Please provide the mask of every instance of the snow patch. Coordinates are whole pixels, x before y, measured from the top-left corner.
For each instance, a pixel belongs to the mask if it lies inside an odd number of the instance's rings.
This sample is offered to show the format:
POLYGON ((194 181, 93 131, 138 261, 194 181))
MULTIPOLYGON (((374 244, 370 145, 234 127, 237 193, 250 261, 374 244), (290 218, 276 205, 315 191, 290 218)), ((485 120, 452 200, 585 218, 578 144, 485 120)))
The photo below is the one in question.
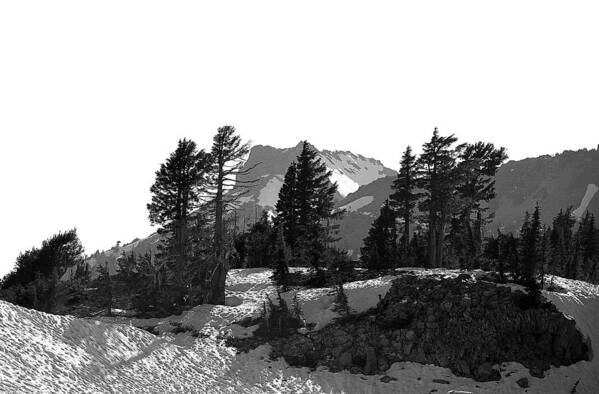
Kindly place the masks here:
POLYGON ((338 188, 338 192, 344 197, 351 193, 355 192, 361 186, 349 177, 343 173, 338 169, 333 169, 330 178, 331 182, 335 183, 336 181, 338 188))
POLYGON ((372 196, 365 196, 357 199, 341 207, 341 209, 345 209, 349 212, 353 212, 358 210, 370 204, 374 201, 374 197, 372 196))
POLYGON ((277 176, 276 177, 271 178, 263 189, 261 189, 258 198, 258 204, 264 207, 275 207, 278 197, 279 192, 284 182, 277 176))
POLYGON ((588 184, 584 195, 578 208, 573 211, 573 213, 577 219, 581 219, 587 209, 590 202, 595 195, 599 189, 598 185, 592 184, 588 184))

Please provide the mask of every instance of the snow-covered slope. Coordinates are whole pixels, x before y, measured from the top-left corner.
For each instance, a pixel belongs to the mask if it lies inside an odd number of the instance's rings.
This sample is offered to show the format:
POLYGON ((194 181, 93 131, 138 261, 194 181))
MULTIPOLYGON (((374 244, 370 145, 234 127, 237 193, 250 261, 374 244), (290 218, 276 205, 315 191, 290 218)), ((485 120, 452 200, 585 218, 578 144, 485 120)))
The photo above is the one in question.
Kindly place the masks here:
MULTIPOLYGON (((100 321, 50 315, 22 308, 0 300, 0 392, 161 392, 241 393, 419 393, 460 391, 474 393, 523 392, 515 383, 520 377, 528 377, 530 384, 529 393, 568 393, 578 380, 577 393, 593 393, 599 385, 599 360, 580 362, 570 366, 550 369, 542 379, 531 377, 524 366, 514 363, 505 363, 502 381, 483 383, 455 376, 447 369, 413 363, 394 363, 385 374, 394 379, 386 383, 381 380, 382 376, 353 375, 347 372, 332 373, 322 369, 311 371, 305 368, 291 368, 282 360, 268 361, 269 346, 263 346, 244 354, 238 354, 221 340, 223 335, 248 336, 253 331, 231 323, 257 313, 266 294, 274 295, 275 290, 269 280, 270 271, 263 269, 231 270, 227 280, 227 306, 201 305, 181 315, 163 319, 129 320, 113 318, 100 321), (157 326, 157 332, 167 332, 172 323, 199 330, 203 334, 195 338, 188 333, 155 335, 134 326, 157 326)), ((568 290, 566 294, 546 293, 547 297, 563 312, 575 318, 579 329, 595 344, 599 343, 599 288, 586 283, 556 278, 556 283, 568 290)), ((377 304, 379 294, 384 297, 393 276, 349 283, 344 286, 353 310, 364 310, 377 304)), ((307 319, 323 326, 334 317, 330 289, 310 289, 301 291, 298 296, 302 310, 307 319)), ((436 270, 431 273, 455 275, 459 272, 436 270)))

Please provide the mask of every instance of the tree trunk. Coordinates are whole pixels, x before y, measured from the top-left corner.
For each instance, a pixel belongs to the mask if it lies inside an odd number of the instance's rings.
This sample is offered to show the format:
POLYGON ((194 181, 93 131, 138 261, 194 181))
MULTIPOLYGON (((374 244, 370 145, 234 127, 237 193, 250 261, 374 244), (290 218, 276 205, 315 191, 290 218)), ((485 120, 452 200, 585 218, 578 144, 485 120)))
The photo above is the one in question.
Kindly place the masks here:
POLYGON ((224 254, 224 223, 223 216, 224 212, 223 201, 224 163, 219 163, 216 188, 215 207, 215 227, 214 232, 215 236, 214 253, 214 266, 210 280, 209 303, 217 305, 224 305, 225 299, 225 283, 228 268, 224 254))
POLYGON ((429 221, 429 228, 428 257, 428 268, 433 268, 435 267, 437 251, 436 250, 437 246, 437 242, 436 235, 437 237, 436 225, 436 221, 429 221))

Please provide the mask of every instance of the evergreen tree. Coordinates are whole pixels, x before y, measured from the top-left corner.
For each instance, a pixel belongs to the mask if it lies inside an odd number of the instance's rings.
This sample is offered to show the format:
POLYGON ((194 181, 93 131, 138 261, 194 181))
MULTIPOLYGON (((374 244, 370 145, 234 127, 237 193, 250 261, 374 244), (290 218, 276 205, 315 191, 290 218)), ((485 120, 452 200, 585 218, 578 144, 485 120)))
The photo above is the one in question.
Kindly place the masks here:
POLYGON ((264 211, 259 221, 255 223, 245 235, 246 245, 246 257, 247 261, 245 266, 250 268, 259 267, 270 267, 272 264, 272 246, 274 238, 276 234, 268 215, 268 211, 264 211))
POLYGON ((277 203, 275 208, 276 212, 276 224, 281 224, 286 242, 292 249, 296 249, 298 236, 297 232, 298 226, 297 212, 298 208, 297 189, 297 164, 293 161, 288 168, 285 175, 283 184, 280 190, 277 203))
POLYGON ((576 222, 575 218, 572 212, 572 207, 568 207, 565 211, 561 209, 552 222, 552 228, 550 237, 551 253, 551 262, 552 272, 571 278, 576 263, 574 259, 575 253, 574 249, 575 245, 574 238, 574 226, 576 222))
POLYGON ((577 232, 577 237, 579 241, 581 265, 581 279, 589 281, 595 281, 597 273, 597 265, 599 258, 599 232, 595 225, 595 220, 593 215, 587 211, 582 218, 579 228, 577 232))
POLYGON ((152 194, 151 202, 147 205, 151 224, 160 226, 158 232, 163 238, 160 248, 160 256, 165 265, 165 269, 175 302, 181 302, 186 286, 187 271, 191 250, 190 234, 189 229, 192 212, 199 207, 201 194, 204 190, 206 182, 206 174, 209 164, 209 156, 203 150, 198 151, 194 142, 183 138, 178 143, 177 149, 167 159, 156 173, 156 179, 150 190, 152 194))
POLYGON ((60 232, 45 240, 40 248, 35 247, 18 255, 15 266, 2 280, 0 285, 1 297, 6 300, 25 307, 32 308, 51 313, 55 310, 57 299, 57 293, 61 284, 58 280, 69 271, 76 273, 77 269, 82 270, 84 265, 83 254, 83 249, 75 228, 64 232, 60 232))
POLYGON ((295 260, 311 267, 318 281, 324 282, 324 257, 329 244, 335 240, 332 234, 339 227, 330 223, 339 217, 340 213, 334 211, 334 197, 337 191, 337 185, 330 182, 331 173, 308 142, 304 141, 302 150, 295 163, 291 165, 286 174, 284 183, 281 190, 280 200, 277 204, 277 214, 276 225, 282 225, 286 241, 290 248, 295 260))
POLYGON ((130 296, 134 286, 136 286, 137 279, 136 264, 137 266, 136 258, 132 250, 130 254, 123 253, 117 260, 117 275, 119 280, 126 285, 128 295, 130 296))
POLYGON ((284 233, 282 227, 280 226, 277 232, 273 256, 273 279, 279 288, 284 292, 288 291, 289 281, 289 270, 288 266, 290 255, 289 249, 284 240, 284 233))
POLYGON ((112 303, 113 299, 111 275, 109 274, 107 261, 104 266, 102 265, 98 265, 96 271, 97 269, 98 276, 97 280, 98 286, 97 295, 98 293, 98 299, 102 307, 106 308, 106 316, 112 316, 112 303))
POLYGON ((397 259, 397 245, 396 247, 397 236, 395 214, 391 208, 388 200, 386 200, 380 211, 378 218, 374 221, 364 241, 364 245, 361 249, 361 259, 365 266, 371 269, 381 269, 395 267, 397 259))
POLYGON ((520 252, 522 268, 522 273, 521 282, 531 289, 538 289, 537 276, 541 259, 540 247, 541 235, 540 209, 537 203, 532 216, 527 212, 525 214, 525 219, 520 232, 520 252))
POLYGON ((343 285, 340 281, 336 286, 335 291, 335 299, 334 303, 333 310, 343 316, 347 316, 351 313, 351 309, 349 305, 348 299, 343 287, 343 285))
POLYGON ((214 233, 213 254, 205 278, 207 287, 206 302, 223 305, 225 301, 225 281, 229 267, 227 254, 232 250, 231 246, 225 243, 226 239, 225 228, 225 214, 236 206, 239 197, 244 193, 244 188, 253 183, 252 181, 242 181, 239 177, 250 172, 252 168, 242 170, 243 160, 249 152, 249 143, 243 143, 233 126, 223 126, 218 129, 214 137, 210 156, 212 160, 210 194, 212 198, 211 204, 214 217, 214 233), (225 195, 225 191, 229 188, 233 189, 225 195))
POLYGON ((402 156, 399 173, 392 186, 392 193, 389 198, 391 205, 397 213, 398 217, 403 220, 403 232, 401 238, 401 245, 402 259, 406 261, 410 260, 410 250, 409 246, 410 236, 410 225, 413 219, 414 211, 417 202, 421 195, 420 193, 416 192, 417 175, 416 166, 416 157, 412 153, 411 147, 409 145, 402 156))
POLYGON ((475 260, 481 255, 482 247, 482 227, 493 216, 485 214, 488 210, 488 202, 495 197, 495 176, 499 167, 507 158, 504 148, 497 148, 491 143, 478 142, 474 144, 461 144, 457 148, 459 162, 456 169, 456 193, 454 205, 454 210, 457 211, 453 218, 459 222, 452 224, 454 239, 465 243, 461 245, 462 263, 463 268, 470 268, 475 267, 475 260))
POLYGON ((452 135, 448 136, 440 136, 437 128, 435 128, 431 140, 423 145, 423 152, 417 162, 418 170, 418 186, 424 190, 424 197, 417 206, 424 215, 424 221, 428 227, 428 267, 438 267, 443 265, 443 247, 445 236, 445 229, 451 213, 451 205, 456 183, 456 151, 452 146, 458 139, 452 135))

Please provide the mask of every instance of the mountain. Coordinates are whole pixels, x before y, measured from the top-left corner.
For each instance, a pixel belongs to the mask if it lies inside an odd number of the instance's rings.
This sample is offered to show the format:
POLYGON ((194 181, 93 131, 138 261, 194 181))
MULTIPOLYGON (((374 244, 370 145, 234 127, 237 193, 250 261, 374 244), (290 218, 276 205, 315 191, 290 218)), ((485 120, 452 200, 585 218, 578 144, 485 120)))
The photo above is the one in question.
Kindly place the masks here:
POLYGON ((391 190, 391 186, 396 176, 394 175, 378 179, 371 183, 361 187, 356 191, 348 195, 337 203, 339 207, 345 210, 345 214, 340 224, 339 233, 340 239, 337 245, 341 248, 347 250, 350 255, 354 257, 358 256, 362 242, 368 231, 374 219, 378 216, 380 208, 389 195, 391 190))
MULTIPOLYGON (((252 169, 248 174, 240 176, 239 180, 243 182, 252 182, 252 186, 247 191, 239 200, 241 204, 238 211, 238 225, 243 226, 243 222, 252 223, 262 210, 274 210, 283 181, 285 173, 291 162, 295 160, 301 151, 302 142, 292 148, 282 149, 261 145, 253 146, 242 170, 252 169)), ((395 171, 384 166, 380 161, 347 151, 333 151, 323 150, 318 152, 320 157, 332 173, 331 180, 338 184, 338 192, 337 201, 378 179, 395 174, 395 171)))
POLYGON ((496 191, 497 197, 489 203, 491 210, 495 212, 496 217, 491 226, 493 230, 497 228, 507 231, 517 231, 522 223, 523 215, 527 209, 530 213, 538 201, 541 209, 541 218, 544 223, 550 224, 552 219, 560 210, 571 206, 575 209, 574 213, 580 218, 587 209, 599 218, 599 197, 596 193, 599 185, 599 149, 588 150, 584 149, 576 151, 564 151, 563 153, 509 162, 500 167, 496 179, 496 191))

